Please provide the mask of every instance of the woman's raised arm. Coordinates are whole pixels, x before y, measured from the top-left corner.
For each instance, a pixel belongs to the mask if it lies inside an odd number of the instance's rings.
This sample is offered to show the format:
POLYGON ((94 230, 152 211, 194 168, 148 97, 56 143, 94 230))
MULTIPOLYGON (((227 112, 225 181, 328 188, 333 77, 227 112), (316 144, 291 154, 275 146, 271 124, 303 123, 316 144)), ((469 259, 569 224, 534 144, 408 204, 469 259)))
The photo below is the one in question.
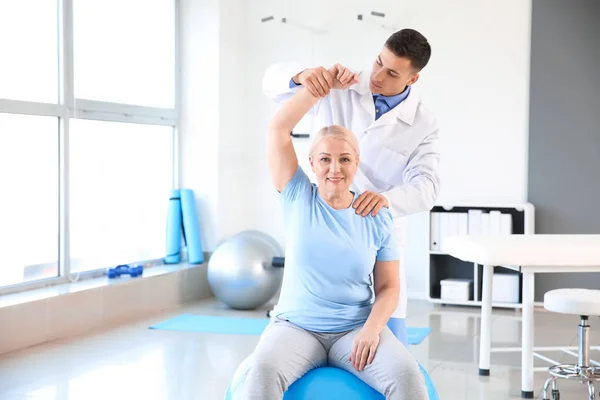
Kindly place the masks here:
MULTIPOLYGON (((273 117, 269 128, 267 153, 270 172, 274 186, 281 193, 294 175, 298 166, 297 156, 294 149, 290 135, 292 130, 317 102, 320 97, 313 96, 309 90, 303 87, 285 103, 273 117)), ((358 74, 352 72, 337 63, 328 70, 332 80, 332 89, 344 90, 354 84, 359 82, 358 74)))
POLYGON ((319 99, 311 94, 306 88, 302 88, 288 101, 284 103, 271 120, 268 136, 267 154, 270 172, 273 183, 277 191, 281 192, 286 186, 294 175, 298 166, 298 161, 292 141, 291 134, 292 130, 319 99))

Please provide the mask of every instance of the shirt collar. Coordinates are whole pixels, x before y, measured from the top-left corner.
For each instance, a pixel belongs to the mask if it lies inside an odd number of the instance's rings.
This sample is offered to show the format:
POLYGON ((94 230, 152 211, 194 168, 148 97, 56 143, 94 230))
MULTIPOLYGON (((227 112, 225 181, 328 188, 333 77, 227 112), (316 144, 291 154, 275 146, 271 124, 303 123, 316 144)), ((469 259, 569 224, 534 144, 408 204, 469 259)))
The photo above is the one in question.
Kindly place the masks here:
MULTIPOLYGON (((391 111, 401 120, 410 125, 413 124, 416 116, 417 110, 420 104, 419 90, 415 88, 414 93, 412 87, 409 87, 410 91, 410 97, 409 95, 409 91, 405 90, 406 96, 404 101, 391 111)), ((374 112, 373 105, 374 97, 369 88, 369 70, 359 72, 360 80, 358 84, 352 85, 349 89, 354 91, 361 96, 360 102, 367 111, 374 117, 374 112)))
POLYGON ((399 94, 391 96, 386 96, 378 94, 373 95, 375 99, 381 98, 382 99, 386 102, 388 106, 392 109, 395 107, 408 97, 408 96, 410 92, 410 86, 407 86, 403 92, 399 94))

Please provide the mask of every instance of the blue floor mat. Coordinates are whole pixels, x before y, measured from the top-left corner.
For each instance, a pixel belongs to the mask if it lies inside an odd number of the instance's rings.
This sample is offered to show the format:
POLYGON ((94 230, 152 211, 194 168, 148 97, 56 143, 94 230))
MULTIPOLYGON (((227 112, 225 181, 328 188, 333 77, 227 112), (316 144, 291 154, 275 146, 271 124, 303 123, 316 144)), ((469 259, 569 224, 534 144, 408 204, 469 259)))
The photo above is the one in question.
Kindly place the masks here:
POLYGON ((269 322, 269 319, 263 318, 244 318, 183 314, 173 318, 151 326, 150 329, 158 329, 180 331, 229 334, 248 335, 260 335, 269 322))
MULTIPOLYGON (((177 331, 229 334, 246 335, 260 335, 269 322, 269 319, 263 318, 250 318, 211 316, 188 314, 183 314, 151 326, 150 329, 157 329, 177 331)), ((407 327, 407 335, 409 344, 418 344, 431 332, 431 328, 419 328, 407 327)))

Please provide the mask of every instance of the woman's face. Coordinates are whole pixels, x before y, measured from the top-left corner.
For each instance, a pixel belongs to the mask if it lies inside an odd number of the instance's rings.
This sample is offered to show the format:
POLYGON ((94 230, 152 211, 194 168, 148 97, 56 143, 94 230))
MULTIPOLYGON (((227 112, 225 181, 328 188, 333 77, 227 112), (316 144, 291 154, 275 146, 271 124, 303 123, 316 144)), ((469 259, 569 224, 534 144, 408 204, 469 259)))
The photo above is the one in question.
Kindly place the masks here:
POLYGON ((350 145, 347 141, 333 136, 324 136, 316 145, 313 153, 310 159, 312 169, 316 176, 319 188, 328 196, 338 196, 349 191, 350 186, 353 181, 358 166, 359 160, 354 149, 350 145))

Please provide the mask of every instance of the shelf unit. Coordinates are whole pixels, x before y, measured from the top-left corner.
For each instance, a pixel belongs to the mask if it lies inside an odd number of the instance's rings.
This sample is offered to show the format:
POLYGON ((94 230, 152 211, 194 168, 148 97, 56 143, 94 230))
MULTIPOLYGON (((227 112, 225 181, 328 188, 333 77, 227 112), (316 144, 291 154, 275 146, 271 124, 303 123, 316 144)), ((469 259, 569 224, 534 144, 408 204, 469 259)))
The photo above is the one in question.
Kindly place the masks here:
MULTIPOLYGON (((429 213, 429 220, 427 224, 428 250, 428 267, 427 265, 429 288, 428 298, 431 303, 466 306, 481 306, 483 266, 463 261, 437 250, 431 250, 430 246, 431 240, 431 213, 436 212, 443 213, 447 212, 466 213, 470 210, 481 210, 484 214, 493 211, 498 211, 512 215, 512 234, 534 234, 534 207, 530 202, 521 204, 469 204, 435 205, 429 213), (440 281, 448 278, 473 279, 469 300, 465 301, 441 299, 441 286, 440 281)), ((518 275, 519 289, 519 303, 509 303, 493 302, 492 307, 517 309, 522 308, 522 298, 521 294, 522 284, 522 275, 516 270, 509 267, 495 266, 494 274, 501 273, 518 275)))

